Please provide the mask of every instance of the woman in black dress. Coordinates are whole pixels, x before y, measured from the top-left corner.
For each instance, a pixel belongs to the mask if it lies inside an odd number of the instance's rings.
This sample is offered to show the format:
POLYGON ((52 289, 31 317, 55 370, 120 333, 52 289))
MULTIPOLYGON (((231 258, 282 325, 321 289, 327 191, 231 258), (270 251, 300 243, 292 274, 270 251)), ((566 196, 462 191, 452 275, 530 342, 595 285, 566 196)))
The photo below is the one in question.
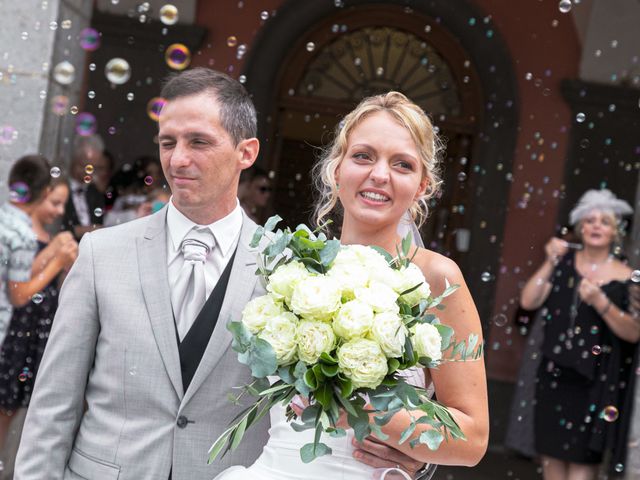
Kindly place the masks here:
POLYGON ((576 249, 564 240, 553 238, 545 246, 546 260, 523 288, 520 301, 522 307, 531 310, 541 307, 544 324, 544 340, 542 346, 542 360, 538 369, 534 415, 535 449, 542 458, 545 480, 594 480, 605 451, 611 451, 613 471, 623 472, 628 422, 623 419, 630 414, 633 397, 633 367, 636 362, 636 344, 640 338, 640 323, 629 311, 629 290, 633 270, 612 255, 612 246, 617 242, 619 215, 631 213, 631 207, 607 190, 592 190, 585 193, 571 214, 570 221, 582 242, 582 248, 576 249))
POLYGON ((51 189, 46 198, 31 214, 32 228, 38 240, 38 253, 32 265, 32 275, 44 274, 45 267, 52 263, 57 266, 53 271, 55 276, 44 289, 34 295, 28 304, 14 310, 7 334, 0 350, 0 446, 4 443, 13 415, 17 409, 28 406, 36 375, 49 334, 57 306, 60 275, 70 268, 77 255, 77 243, 69 232, 61 232, 52 239, 45 228, 62 216, 69 193, 67 183, 58 178, 52 182, 51 189))

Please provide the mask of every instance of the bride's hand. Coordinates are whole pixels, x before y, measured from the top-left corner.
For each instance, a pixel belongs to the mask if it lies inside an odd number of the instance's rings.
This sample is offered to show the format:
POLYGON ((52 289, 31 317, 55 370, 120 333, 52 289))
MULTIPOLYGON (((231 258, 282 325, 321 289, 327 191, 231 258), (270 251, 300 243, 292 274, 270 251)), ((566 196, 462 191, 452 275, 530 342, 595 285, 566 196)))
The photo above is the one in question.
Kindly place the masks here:
MULTIPOLYGON (((354 437, 353 442, 355 449, 353 453, 354 458, 361 462, 376 468, 399 468, 407 473, 411 478, 415 478, 417 472, 424 467, 424 464, 410 457, 388 445, 376 440, 374 437, 369 436, 360 444, 354 437)), ((390 476, 393 474, 388 474, 386 479, 397 478, 390 476)))

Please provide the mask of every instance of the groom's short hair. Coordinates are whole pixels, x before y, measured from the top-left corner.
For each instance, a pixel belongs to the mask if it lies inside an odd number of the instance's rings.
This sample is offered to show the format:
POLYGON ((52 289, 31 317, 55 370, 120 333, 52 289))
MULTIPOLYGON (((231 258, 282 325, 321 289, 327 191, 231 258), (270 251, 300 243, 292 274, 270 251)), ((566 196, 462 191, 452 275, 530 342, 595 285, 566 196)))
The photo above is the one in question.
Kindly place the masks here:
POLYGON ((257 136, 257 117, 255 108, 248 93, 240 82, 221 72, 203 67, 198 67, 189 70, 171 75, 166 80, 161 92, 161 97, 168 101, 181 97, 195 95, 203 93, 212 93, 220 105, 220 120, 223 127, 231 137, 236 145, 241 141, 248 138, 253 138, 257 136))

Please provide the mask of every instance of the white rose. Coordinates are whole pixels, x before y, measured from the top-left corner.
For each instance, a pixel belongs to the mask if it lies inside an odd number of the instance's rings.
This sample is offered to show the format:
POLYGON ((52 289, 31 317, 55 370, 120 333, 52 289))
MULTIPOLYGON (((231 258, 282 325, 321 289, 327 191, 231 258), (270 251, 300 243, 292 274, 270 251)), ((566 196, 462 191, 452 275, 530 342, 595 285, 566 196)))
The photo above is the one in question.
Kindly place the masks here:
POLYGON ((247 329, 253 334, 257 334, 264 328, 266 323, 269 318, 279 315, 284 311, 282 304, 275 299, 272 295, 268 294, 253 299, 244 307, 242 314, 242 322, 247 329))
POLYGON ((296 284, 312 275, 301 262, 293 261, 280 266, 269 276, 268 281, 267 289, 277 299, 283 300, 290 306, 291 297, 296 284))
POLYGON ((386 311, 399 312, 399 308, 396 302, 398 295, 391 287, 379 282, 371 282, 368 288, 358 288, 355 292, 356 299, 360 300, 368 304, 373 308, 374 312, 378 313, 386 311))
POLYGON ((399 271, 394 269, 387 265, 377 265, 369 270, 370 283, 382 283, 397 292, 401 291, 399 288, 402 282, 402 277, 399 271))
POLYGON ((375 268, 388 266, 386 259, 381 254, 371 247, 362 245, 349 245, 342 248, 346 251, 344 255, 345 258, 351 258, 368 268, 375 268))
POLYGON ((316 276, 311 276, 297 284, 293 292, 290 306, 293 312, 306 319, 315 320, 330 321, 341 305, 341 291, 338 284, 333 280, 328 277, 320 275, 316 276))
POLYGON ((271 344, 277 357, 278 365, 286 365, 291 363, 296 360, 296 339, 298 320, 296 316, 290 312, 283 312, 279 315, 268 319, 264 328, 258 336, 271 344))
POLYGON ((427 299, 431 294, 430 287, 426 280, 422 271, 417 265, 410 263, 407 267, 400 270, 399 272, 400 281, 399 286, 395 288, 396 292, 400 293, 414 287, 419 284, 421 285, 418 288, 411 292, 402 296, 402 300, 412 306, 413 306, 419 303, 421 299, 427 299))
POLYGON ((436 327, 427 323, 418 323, 413 327, 412 332, 413 334, 411 338, 413 346, 419 357, 429 357, 431 361, 438 361, 442 358, 442 354, 441 350, 442 346, 442 339, 436 327))
POLYGON ((369 337, 377 342, 384 353, 388 358, 401 357, 403 353, 406 336, 408 331, 399 315, 393 312, 384 312, 375 315, 369 337))
POLYGON ((369 273, 366 267, 356 262, 350 263, 343 261, 343 262, 334 264, 327 273, 327 276, 336 282, 341 290, 343 299, 349 300, 354 298, 354 292, 356 288, 366 287, 369 281, 369 273))
POLYGON ((365 337, 371 328, 374 317, 374 313, 371 306, 364 302, 357 300, 352 300, 342 305, 333 322, 333 328, 336 334, 344 339, 348 340, 359 337, 365 337))
POLYGON ((298 324, 297 333, 297 337, 298 355, 299 359, 308 364, 312 364, 316 363, 323 352, 330 353, 335 346, 336 338, 331 325, 325 322, 309 320, 303 320, 298 324))
POLYGON ((337 351, 337 355, 340 369, 344 375, 348 377, 352 381, 354 388, 377 388, 388 373, 387 360, 379 345, 375 341, 359 338, 350 341, 342 345, 337 351))

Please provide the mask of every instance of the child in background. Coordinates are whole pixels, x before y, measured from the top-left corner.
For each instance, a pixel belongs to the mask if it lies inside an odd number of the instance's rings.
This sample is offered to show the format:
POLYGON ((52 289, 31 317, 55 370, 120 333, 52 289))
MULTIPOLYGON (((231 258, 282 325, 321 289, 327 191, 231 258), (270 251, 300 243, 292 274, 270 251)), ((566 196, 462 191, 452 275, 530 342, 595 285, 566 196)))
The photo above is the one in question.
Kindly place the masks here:
POLYGON ((44 351, 57 307, 59 286, 62 274, 70 268, 77 256, 78 245, 70 232, 61 232, 52 238, 45 228, 62 217, 69 194, 69 187, 64 179, 58 178, 53 180, 45 199, 34 208, 30 216, 31 222, 31 229, 37 240, 38 253, 32 265, 31 276, 35 277, 47 271, 47 279, 54 272, 54 277, 23 306, 14 309, 12 318, 0 352, 0 446, 4 442, 14 413, 17 409, 28 406, 35 381, 35 377, 44 351), (46 269, 51 263, 55 267, 46 269))

